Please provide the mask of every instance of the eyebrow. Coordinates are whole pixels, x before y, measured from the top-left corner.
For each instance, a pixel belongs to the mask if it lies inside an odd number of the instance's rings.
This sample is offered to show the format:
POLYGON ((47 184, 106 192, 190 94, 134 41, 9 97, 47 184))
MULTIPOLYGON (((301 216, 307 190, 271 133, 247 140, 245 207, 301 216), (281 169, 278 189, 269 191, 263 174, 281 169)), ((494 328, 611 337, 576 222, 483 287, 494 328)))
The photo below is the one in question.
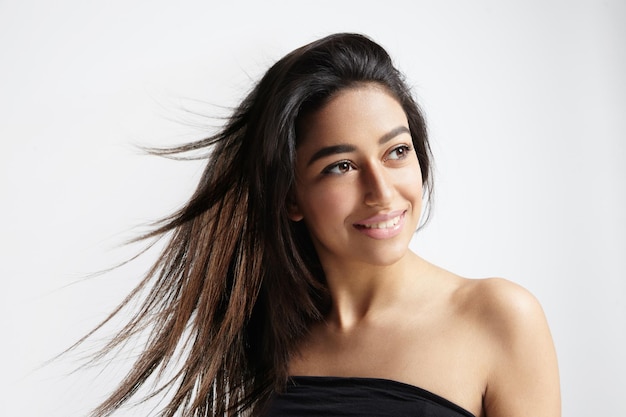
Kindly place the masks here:
MULTIPOLYGON (((309 161, 307 165, 309 166, 316 161, 320 159, 331 155, 343 153, 348 153, 353 152, 357 149, 354 145, 346 144, 340 144, 322 148, 313 154, 309 161)), ((383 145, 402 133, 406 133, 410 134, 410 130, 405 126, 398 126, 390 131, 379 138, 378 143, 379 145, 383 145)))

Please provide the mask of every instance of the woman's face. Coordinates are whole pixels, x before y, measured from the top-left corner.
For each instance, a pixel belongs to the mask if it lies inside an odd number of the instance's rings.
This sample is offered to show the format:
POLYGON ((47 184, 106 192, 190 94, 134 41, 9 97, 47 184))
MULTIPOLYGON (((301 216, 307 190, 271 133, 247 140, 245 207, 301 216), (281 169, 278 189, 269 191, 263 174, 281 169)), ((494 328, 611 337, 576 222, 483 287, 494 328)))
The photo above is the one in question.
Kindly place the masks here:
POLYGON ((413 146, 406 115, 397 100, 383 88, 374 83, 340 91, 322 109, 302 119, 296 163, 296 183, 293 201, 289 205, 290 218, 295 221, 304 220, 323 265, 334 263, 338 265, 353 262, 381 265, 390 265, 403 257, 419 222, 422 198, 422 181, 419 163, 413 146))

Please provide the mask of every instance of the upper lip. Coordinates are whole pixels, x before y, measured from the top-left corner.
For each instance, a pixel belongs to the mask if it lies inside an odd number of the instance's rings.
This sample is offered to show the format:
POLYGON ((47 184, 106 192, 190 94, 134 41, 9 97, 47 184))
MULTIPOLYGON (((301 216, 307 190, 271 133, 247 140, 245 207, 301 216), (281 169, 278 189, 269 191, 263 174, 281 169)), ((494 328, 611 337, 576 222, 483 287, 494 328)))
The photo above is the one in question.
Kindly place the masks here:
POLYGON ((381 213, 365 219, 354 223, 357 225, 369 225, 384 222, 390 220, 399 216, 403 214, 407 210, 397 210, 386 213, 381 213))

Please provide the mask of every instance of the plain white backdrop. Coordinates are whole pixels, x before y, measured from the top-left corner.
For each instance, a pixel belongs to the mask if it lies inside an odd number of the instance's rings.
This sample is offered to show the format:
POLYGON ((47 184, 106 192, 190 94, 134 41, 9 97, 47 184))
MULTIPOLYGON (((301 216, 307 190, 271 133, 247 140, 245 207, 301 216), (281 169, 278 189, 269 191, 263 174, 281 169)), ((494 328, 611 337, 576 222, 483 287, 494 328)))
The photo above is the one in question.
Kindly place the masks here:
MULTIPOLYGON (((193 162, 174 162, 143 155, 134 145, 171 145, 207 136, 228 107, 237 103, 269 65, 295 47, 336 31, 366 33, 387 48, 407 77, 427 117, 436 165, 434 211, 429 225, 415 236, 414 249, 429 260, 468 277, 503 276, 528 288, 539 298, 548 316, 558 353, 562 379, 563 417, 625 416, 626 356, 626 1, 361 1, 158 1, 0 0, 0 252, 1 416, 56 417, 80 416, 101 400, 125 365, 121 359, 102 375, 98 369, 69 375, 79 358, 77 353, 42 367, 42 363, 70 345, 103 318, 130 289, 154 257, 154 253, 109 274, 86 280, 80 278, 131 256, 139 247, 118 246, 143 228, 135 228, 175 210, 191 192, 202 166, 193 162)), ((139 410, 121 412, 120 416, 146 416, 139 410)))

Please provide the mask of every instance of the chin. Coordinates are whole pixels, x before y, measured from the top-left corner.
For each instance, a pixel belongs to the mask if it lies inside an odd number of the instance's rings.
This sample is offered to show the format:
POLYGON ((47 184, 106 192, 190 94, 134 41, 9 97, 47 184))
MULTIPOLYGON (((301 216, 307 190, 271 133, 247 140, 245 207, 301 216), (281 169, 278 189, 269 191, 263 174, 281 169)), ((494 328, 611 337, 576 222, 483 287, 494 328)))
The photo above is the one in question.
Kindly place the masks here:
POLYGON ((362 262, 374 266, 381 266, 379 267, 391 266, 402 260, 410 251, 407 245, 402 244, 400 247, 394 248, 387 248, 370 251, 364 251, 366 256, 361 256, 362 262))

